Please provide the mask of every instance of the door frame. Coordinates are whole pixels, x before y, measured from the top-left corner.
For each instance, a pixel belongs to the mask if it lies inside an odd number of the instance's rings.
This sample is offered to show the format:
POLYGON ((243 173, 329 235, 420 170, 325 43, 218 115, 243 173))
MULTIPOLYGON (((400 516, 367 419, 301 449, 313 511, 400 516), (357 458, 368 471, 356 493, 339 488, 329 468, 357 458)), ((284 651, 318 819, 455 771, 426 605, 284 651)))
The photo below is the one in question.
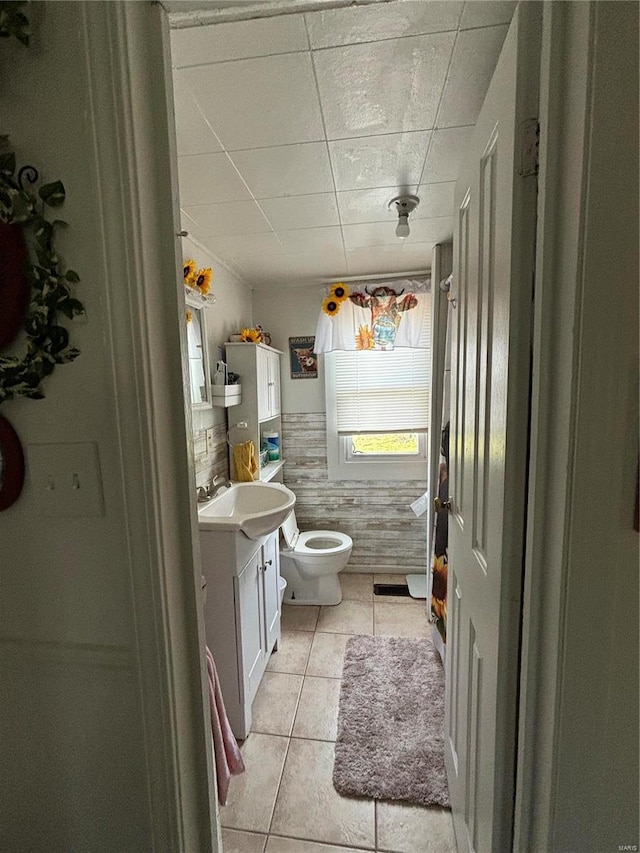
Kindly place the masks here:
POLYGON ((209 711, 191 417, 186 351, 186 324, 178 322, 184 308, 173 93, 166 71, 170 68, 169 24, 161 4, 119 2, 82 4, 87 73, 91 95, 89 118, 94 132, 95 197, 101 199, 100 251, 112 286, 103 296, 115 376, 117 424, 127 524, 124 532, 130 556, 136 663, 139 680, 150 822, 155 853, 219 853, 221 846, 209 711))
MULTIPOLYGON (((592 134, 607 118, 607 106, 593 98, 594 79, 600 56, 610 43, 612 24, 606 21, 600 39, 599 16, 612 17, 618 4, 586 2, 544 3, 541 66, 539 184, 532 367, 533 373, 530 458, 524 584, 514 838, 513 853, 558 849, 558 833, 570 830, 558 808, 567 791, 559 777, 563 750, 568 749, 561 725, 575 715, 567 705, 566 680, 574 676, 566 650, 572 640, 568 620, 570 582, 593 583, 591 599, 600 600, 593 569, 573 566, 577 526, 586 522, 576 517, 577 445, 581 432, 578 413, 583 406, 593 414, 595 398, 605 399, 601 389, 593 391, 581 361, 590 343, 583 336, 585 299, 591 298, 590 311, 594 312, 594 280, 599 274, 586 266, 586 248, 603 256, 601 267, 607 269, 607 252, 614 261, 620 289, 601 280, 599 309, 604 319, 609 299, 632 306, 635 295, 625 301, 622 287, 637 287, 637 257, 634 283, 632 252, 624 252, 625 239, 637 247, 637 223, 624 222, 613 196, 621 188, 594 181, 595 171, 603 165, 592 162, 592 134), (607 245, 607 237, 588 232, 595 205, 611 213, 617 246, 607 245)), ((604 709, 596 706, 579 709, 580 719, 591 726, 604 709)), ((614 660, 615 649, 600 651, 601 669, 614 660)), ((628 160, 628 148, 620 147, 621 169, 628 160)), ((625 54, 615 58, 618 68, 625 68, 625 54)), ((602 608, 613 614, 611 602, 602 602, 602 608)), ((615 156, 616 142, 611 142, 609 156, 615 156)), ((624 128, 624 117, 619 117, 617 132, 624 128)), ((615 140, 615 125, 607 133, 615 140)), ((613 340, 610 324, 605 335, 613 340)))
MULTIPOLYGON (((189 409, 174 403, 184 397, 181 351, 187 345, 175 319, 180 306, 180 246, 165 239, 170 228, 179 233, 175 152, 170 141, 173 122, 172 91, 167 82, 169 27, 161 4, 115 2, 84 5, 88 73, 91 78, 97 161, 104 165, 95 178, 104 202, 103 246, 110 273, 129 283, 128 300, 119 302, 106 295, 109 330, 118 362, 113 369, 124 378, 118 396, 120 442, 127 479, 124 487, 130 507, 141 507, 126 530, 135 571, 132 581, 148 763, 150 809, 154 822, 154 851, 220 851, 219 821, 205 691, 204 631, 199 600, 200 573, 189 409), (155 285, 172 280, 168 290, 155 285)), ((576 401, 575 342, 568 336, 548 334, 550 328, 573 329, 581 280, 583 204, 588 177, 587 167, 590 73, 595 11, 592 3, 544 3, 541 101, 540 182, 533 365, 534 378, 523 621, 514 850, 550 849, 555 791, 555 768, 566 589, 564 562, 567 547, 573 422, 547 419, 548 407, 559 399, 576 401), (566 85, 556 85, 560 74, 566 85)))
POLYGON ((571 462, 571 438, 576 391, 573 364, 575 355, 572 338, 567 332, 575 322, 581 247, 582 201, 584 190, 591 29, 591 3, 544 3, 540 95, 540 134, 537 235, 532 366, 531 434, 523 599, 514 850, 550 849, 554 790, 553 776, 565 586, 565 559, 571 462), (570 399, 571 406, 559 404, 570 399))

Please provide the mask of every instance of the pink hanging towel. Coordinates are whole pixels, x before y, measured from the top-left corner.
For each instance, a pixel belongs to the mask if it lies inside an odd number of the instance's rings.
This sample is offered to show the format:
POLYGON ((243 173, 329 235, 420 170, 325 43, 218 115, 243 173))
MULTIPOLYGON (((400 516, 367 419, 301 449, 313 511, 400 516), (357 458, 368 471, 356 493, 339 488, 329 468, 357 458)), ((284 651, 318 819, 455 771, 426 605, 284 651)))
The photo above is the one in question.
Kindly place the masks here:
POLYGON ((219 803, 224 806, 226 802, 231 776, 241 774, 245 769, 241 753, 227 717, 215 664, 211 651, 207 646, 206 651, 209 685, 209 692, 212 733, 216 770, 219 803))

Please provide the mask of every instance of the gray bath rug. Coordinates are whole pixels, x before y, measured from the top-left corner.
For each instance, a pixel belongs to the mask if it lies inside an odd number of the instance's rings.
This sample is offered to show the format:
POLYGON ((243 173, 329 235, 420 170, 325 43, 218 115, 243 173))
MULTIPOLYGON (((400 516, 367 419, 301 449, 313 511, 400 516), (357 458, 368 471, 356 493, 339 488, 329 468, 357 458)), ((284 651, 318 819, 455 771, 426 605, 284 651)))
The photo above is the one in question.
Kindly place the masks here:
POLYGON ((425 806, 450 806, 444 761, 444 673, 439 656, 429 640, 378 636, 354 636, 347 642, 339 706, 338 729, 333 777, 334 786, 340 794, 391 800, 400 800, 425 806))

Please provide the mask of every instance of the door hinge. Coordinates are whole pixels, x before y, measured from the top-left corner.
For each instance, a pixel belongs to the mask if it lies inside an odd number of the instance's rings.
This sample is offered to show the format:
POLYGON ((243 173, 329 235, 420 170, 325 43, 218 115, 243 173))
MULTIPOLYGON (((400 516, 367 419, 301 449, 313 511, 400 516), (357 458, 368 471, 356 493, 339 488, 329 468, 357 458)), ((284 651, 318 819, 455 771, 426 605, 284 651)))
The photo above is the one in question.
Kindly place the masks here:
POLYGON ((520 128, 520 162, 516 172, 521 176, 524 177, 538 174, 539 162, 539 139, 540 127, 538 119, 534 118, 523 121, 520 128))

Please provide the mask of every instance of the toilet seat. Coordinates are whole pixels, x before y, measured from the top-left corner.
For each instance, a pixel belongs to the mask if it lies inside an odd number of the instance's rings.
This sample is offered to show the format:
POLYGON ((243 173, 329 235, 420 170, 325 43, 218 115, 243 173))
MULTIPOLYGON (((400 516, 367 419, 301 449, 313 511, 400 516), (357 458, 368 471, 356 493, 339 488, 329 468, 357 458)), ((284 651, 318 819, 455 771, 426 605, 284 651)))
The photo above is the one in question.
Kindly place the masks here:
POLYGON ((310 556, 324 554, 339 554, 351 548, 353 543, 351 537, 345 534, 336 531, 324 530, 316 530, 304 532, 299 534, 293 549, 294 554, 306 555, 310 556), (323 544, 319 547, 313 547, 313 540, 320 540, 323 544))
POLYGON ((294 510, 292 510, 282 526, 283 536, 290 552, 294 555, 309 556, 336 555, 351 549, 353 544, 351 537, 338 531, 328 530, 317 530, 300 532, 297 523, 294 510), (320 541, 314 546, 315 539, 320 541))

